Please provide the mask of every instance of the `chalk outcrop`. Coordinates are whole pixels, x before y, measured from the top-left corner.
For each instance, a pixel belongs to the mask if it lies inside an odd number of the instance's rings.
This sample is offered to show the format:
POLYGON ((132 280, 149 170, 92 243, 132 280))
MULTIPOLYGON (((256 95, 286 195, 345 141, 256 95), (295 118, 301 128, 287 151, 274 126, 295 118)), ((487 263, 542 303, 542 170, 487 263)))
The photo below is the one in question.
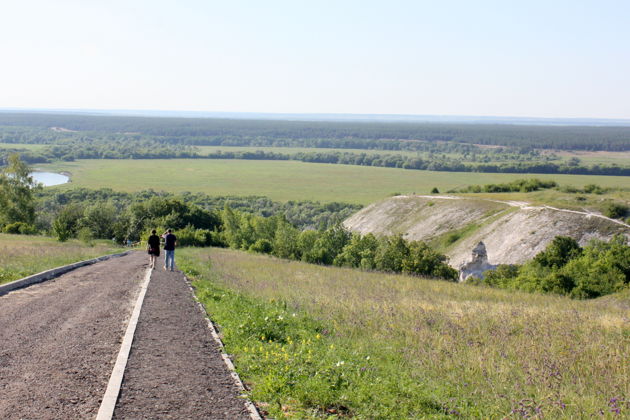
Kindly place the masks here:
POLYGON ((434 244, 449 258, 449 265, 456 269, 470 261, 471 251, 481 240, 486 246, 489 260, 494 264, 521 264, 543 251, 554 238, 559 235, 572 237, 583 246, 593 239, 609 240, 614 234, 622 234, 630 239, 630 226, 620 221, 612 220, 594 212, 559 209, 547 206, 534 206, 527 203, 452 196, 413 196, 397 196, 368 206, 344 221, 345 227, 354 232, 388 236, 402 234, 405 239, 424 241, 434 244))
POLYGON ((472 249, 472 259, 470 262, 462 264, 459 268, 460 273, 459 277, 459 281, 462 282, 472 277, 482 279, 485 271, 496 269, 497 265, 493 265, 489 263, 486 247, 484 243, 481 241, 472 249))

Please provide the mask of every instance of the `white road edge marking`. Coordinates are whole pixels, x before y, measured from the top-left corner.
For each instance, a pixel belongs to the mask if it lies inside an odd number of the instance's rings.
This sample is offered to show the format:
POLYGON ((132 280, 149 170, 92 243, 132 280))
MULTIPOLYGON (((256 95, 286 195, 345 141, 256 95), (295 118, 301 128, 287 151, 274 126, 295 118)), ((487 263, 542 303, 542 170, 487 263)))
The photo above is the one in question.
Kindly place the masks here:
POLYGON ((203 304, 197 299, 190 281, 186 275, 184 277, 188 284, 188 286, 197 305, 207 322, 208 327, 214 340, 220 349, 222 358, 230 373, 230 374, 239 390, 252 420, 263 420, 257 408, 245 393, 246 389, 237 372, 233 363, 224 349, 224 345, 213 323, 209 318, 203 304))
POLYGON ((112 418, 120 390, 125 370, 133 340, 135 331, 144 299, 151 277, 152 269, 148 268, 143 282, 125 334, 105 393, 97 415, 95 420, 109 420, 112 418))

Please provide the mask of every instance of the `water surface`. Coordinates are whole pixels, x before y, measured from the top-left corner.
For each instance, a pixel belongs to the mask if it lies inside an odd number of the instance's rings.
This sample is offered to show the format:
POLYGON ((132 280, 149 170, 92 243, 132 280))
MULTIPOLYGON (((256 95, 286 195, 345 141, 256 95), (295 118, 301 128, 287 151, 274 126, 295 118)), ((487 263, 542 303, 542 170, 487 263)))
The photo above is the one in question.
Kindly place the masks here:
POLYGON ((43 186, 51 186, 63 184, 69 182, 69 177, 61 174, 48 172, 33 172, 31 174, 36 182, 43 184, 43 186))

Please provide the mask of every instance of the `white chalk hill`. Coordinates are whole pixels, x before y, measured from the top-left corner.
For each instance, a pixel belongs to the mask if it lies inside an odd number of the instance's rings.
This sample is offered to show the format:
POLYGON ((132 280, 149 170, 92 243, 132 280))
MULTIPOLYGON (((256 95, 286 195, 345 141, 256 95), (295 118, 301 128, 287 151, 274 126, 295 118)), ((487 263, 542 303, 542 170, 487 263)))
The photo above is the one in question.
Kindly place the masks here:
POLYGON ((508 202, 452 196, 396 196, 368 206, 346 220, 344 224, 349 230, 363 234, 390 235, 401 234, 408 240, 419 240, 441 244, 451 266, 457 268, 471 260, 471 251, 482 241, 487 249, 487 261, 491 264, 520 264, 530 259, 543 250, 558 235, 574 237, 582 246, 593 238, 607 240, 616 234, 624 234, 630 238, 630 225, 593 213, 561 209, 547 206, 534 206, 521 202, 508 202))

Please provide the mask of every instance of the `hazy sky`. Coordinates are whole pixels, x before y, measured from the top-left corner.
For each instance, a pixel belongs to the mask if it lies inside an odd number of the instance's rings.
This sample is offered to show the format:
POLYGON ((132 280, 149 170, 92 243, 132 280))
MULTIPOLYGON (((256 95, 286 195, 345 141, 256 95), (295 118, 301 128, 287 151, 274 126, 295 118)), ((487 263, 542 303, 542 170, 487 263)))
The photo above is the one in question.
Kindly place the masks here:
POLYGON ((591 0, 463 1, 342 0, 328 1, 150 0, 3 0, 0 7, 0 107, 182 110, 305 113, 357 113, 630 118, 630 1, 591 0))

